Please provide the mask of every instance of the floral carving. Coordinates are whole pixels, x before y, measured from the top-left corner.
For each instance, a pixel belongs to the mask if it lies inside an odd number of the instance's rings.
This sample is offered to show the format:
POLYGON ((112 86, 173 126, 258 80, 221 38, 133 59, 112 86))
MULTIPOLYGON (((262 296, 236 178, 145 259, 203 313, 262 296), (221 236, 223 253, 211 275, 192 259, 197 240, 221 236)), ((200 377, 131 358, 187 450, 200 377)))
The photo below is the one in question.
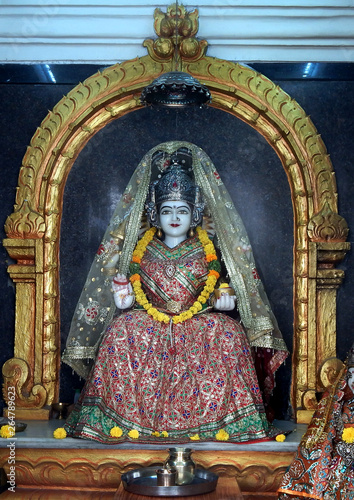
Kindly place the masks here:
POLYGON ((339 242, 346 241, 348 234, 348 227, 345 219, 338 214, 332 211, 327 202, 322 210, 313 216, 308 225, 308 233, 311 241, 318 242, 330 241, 334 242, 338 241, 339 242))
POLYGON ((45 223, 43 217, 38 213, 31 209, 28 201, 24 200, 20 208, 8 217, 5 224, 5 230, 9 238, 30 239, 38 239, 42 238, 45 232, 45 223))
POLYGON ((207 47, 206 40, 199 40, 195 38, 199 26, 198 19, 198 11, 196 8, 193 12, 188 12, 183 5, 177 6, 174 3, 167 8, 167 12, 163 13, 159 8, 155 9, 154 16, 154 29, 159 38, 154 41, 150 39, 144 41, 144 46, 146 46, 151 57, 158 60, 173 58, 177 49, 177 61, 181 58, 192 60, 198 59, 204 55, 207 47))

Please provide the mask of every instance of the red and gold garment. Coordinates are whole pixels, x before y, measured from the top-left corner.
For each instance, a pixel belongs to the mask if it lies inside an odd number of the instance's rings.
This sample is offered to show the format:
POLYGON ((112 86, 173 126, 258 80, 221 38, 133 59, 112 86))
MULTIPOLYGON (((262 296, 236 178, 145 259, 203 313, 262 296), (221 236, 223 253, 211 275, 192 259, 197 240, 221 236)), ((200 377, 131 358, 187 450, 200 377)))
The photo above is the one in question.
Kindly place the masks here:
MULTIPOLYGON (((215 434, 223 428, 229 435, 229 440, 237 442, 267 438, 268 424, 247 338, 241 325, 230 317, 221 313, 204 310, 189 320, 175 325, 158 322, 140 308, 122 313, 112 321, 104 336, 93 368, 77 405, 67 421, 65 428, 71 436, 91 439, 106 443, 116 443, 128 438, 126 434, 133 429, 139 432, 139 441, 161 441, 161 437, 156 437, 151 434, 164 431, 167 440, 189 441, 190 437, 198 433, 200 440, 215 440, 215 434), (124 431, 121 438, 110 437, 110 430, 116 425, 124 431)), ((161 311, 173 315, 189 308, 204 287, 208 269, 202 244, 194 237, 171 249, 155 237, 149 244, 141 262, 141 282, 150 302, 161 311)))
POLYGON ((354 465, 353 444, 345 445, 341 438, 341 430, 346 427, 354 427, 354 402, 353 393, 349 391, 350 399, 346 401, 346 382, 341 379, 332 394, 332 388, 325 392, 315 412, 307 431, 300 444, 294 459, 283 478, 281 486, 278 491, 279 500, 354 500, 354 465), (312 445, 312 439, 317 434, 321 436, 312 445), (349 456, 345 457, 345 447, 349 456))

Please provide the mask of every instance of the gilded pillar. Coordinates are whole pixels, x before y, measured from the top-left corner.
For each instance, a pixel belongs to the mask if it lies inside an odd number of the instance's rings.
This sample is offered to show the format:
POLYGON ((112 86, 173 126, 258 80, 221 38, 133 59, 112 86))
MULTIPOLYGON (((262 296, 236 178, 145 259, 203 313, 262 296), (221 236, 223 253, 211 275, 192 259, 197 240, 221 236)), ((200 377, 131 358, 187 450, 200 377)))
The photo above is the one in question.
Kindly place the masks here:
POLYGON ((43 383, 42 365, 43 361, 43 344, 42 340, 43 322, 43 243, 44 224, 43 219, 39 214, 31 211, 27 202, 22 213, 16 212, 6 220, 6 228, 10 237, 2 241, 10 256, 16 263, 9 266, 8 271, 11 278, 15 284, 16 294, 15 329, 14 357, 6 361, 3 367, 3 374, 4 382, 3 393, 6 402, 9 391, 13 394, 13 390, 8 387, 15 387, 15 396, 16 418, 28 419, 35 418, 48 418, 49 410, 43 407, 47 404, 47 389, 43 383))
POLYGON ((323 379, 323 366, 331 358, 336 364, 336 313, 337 291, 344 278, 344 271, 335 267, 343 260, 346 253, 350 248, 350 243, 345 241, 348 233, 348 228, 345 220, 337 214, 332 212, 328 205, 311 219, 308 226, 308 233, 311 240, 309 244, 309 288, 308 295, 309 303, 308 336, 310 340, 304 355, 307 362, 306 382, 302 388, 302 398, 299 402, 302 409, 298 411, 298 422, 308 422, 317 404, 316 397, 316 392, 322 392, 328 381, 326 376, 326 384, 323 379))

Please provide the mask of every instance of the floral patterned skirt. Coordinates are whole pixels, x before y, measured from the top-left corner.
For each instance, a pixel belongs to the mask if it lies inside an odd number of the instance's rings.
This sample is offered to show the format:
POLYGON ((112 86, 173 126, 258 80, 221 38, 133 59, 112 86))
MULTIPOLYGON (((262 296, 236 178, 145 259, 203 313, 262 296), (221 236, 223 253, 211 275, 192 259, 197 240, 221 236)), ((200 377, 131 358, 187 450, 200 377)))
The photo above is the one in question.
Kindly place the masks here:
POLYGON ((248 342, 242 326, 236 321, 221 313, 208 313, 200 314, 185 322, 172 326, 156 321, 143 310, 135 310, 121 315, 114 319, 108 328, 99 349, 95 364, 75 408, 64 425, 69 435, 98 441, 102 443, 117 443, 130 438, 128 434, 132 429, 140 442, 163 441, 187 442, 191 438, 203 440, 227 439, 236 442, 267 438, 268 424, 248 342), (110 432, 113 427, 119 427, 122 431, 122 437, 112 437, 110 432))

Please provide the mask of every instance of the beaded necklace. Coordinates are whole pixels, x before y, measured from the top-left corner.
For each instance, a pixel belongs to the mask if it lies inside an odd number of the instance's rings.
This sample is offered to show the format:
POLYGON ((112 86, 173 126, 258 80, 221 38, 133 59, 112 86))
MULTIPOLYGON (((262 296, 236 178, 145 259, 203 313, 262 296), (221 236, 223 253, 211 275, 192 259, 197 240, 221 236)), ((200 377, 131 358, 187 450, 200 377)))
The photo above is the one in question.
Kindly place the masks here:
POLYGON ((191 318, 200 311, 214 289, 217 281, 220 275, 220 264, 217 259, 215 248, 212 242, 209 238, 206 231, 198 227, 196 229, 199 240, 203 246, 206 259, 208 263, 208 273, 204 288, 197 299, 189 309, 171 317, 152 306, 143 290, 141 285, 140 264, 148 245, 153 238, 156 231, 155 226, 147 231, 137 244, 133 253, 132 260, 130 266, 131 275, 130 280, 132 284, 136 298, 137 303, 141 305, 147 312, 151 316, 156 320, 161 322, 168 323, 171 321, 175 324, 181 323, 191 318))

